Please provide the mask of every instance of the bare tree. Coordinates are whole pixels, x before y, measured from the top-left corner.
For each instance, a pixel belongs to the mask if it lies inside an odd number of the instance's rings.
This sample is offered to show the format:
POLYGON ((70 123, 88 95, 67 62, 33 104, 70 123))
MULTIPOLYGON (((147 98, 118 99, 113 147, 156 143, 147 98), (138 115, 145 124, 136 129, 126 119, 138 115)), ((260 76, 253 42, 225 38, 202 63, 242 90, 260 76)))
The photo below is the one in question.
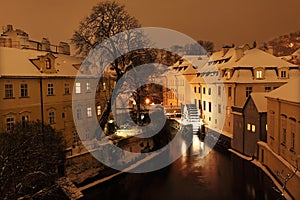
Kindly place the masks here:
POLYGON ((276 191, 280 194, 283 199, 284 199, 284 193, 286 190, 286 186, 289 180, 291 180, 296 174, 299 170, 299 164, 300 166, 299 160, 300 162, 300 156, 298 156, 296 160, 296 164, 295 168, 291 169, 291 173, 286 173, 288 174, 284 175, 284 170, 280 171, 282 172, 277 172, 277 174, 282 180, 282 182, 281 189, 279 190, 275 188, 274 187, 275 191, 276 191))
MULTIPOLYGON (((145 44, 149 44, 149 42, 142 32, 132 30, 140 27, 138 20, 128 14, 124 6, 114 2, 107 1, 98 3, 92 10, 92 13, 81 22, 78 29, 75 31, 71 40, 75 46, 78 54, 87 55, 93 48, 102 48, 106 50, 106 52, 96 58, 97 62, 105 57, 113 58, 113 62, 109 63, 115 75, 115 80, 116 82, 129 70, 143 63, 156 60, 158 53, 150 49, 141 49, 145 44), (125 55, 121 53, 123 49, 139 49, 135 51, 129 51, 125 55), (127 36, 118 38, 118 33, 122 32, 127 36), (109 48, 102 43, 104 42, 109 45, 109 48)), ((99 122, 100 126, 103 130, 108 120, 111 110, 112 98, 109 98, 101 116, 99 122)), ((166 62, 171 59, 166 55, 166 62)))
POLYGON ((9 199, 15 199, 21 196, 33 194, 44 188, 51 186, 58 177, 64 173, 64 169, 65 155, 64 151, 65 147, 61 133, 57 132, 49 125, 45 125, 42 132, 42 122, 32 122, 25 125, 19 123, 15 125, 13 131, 8 133, 0 133, 0 196, 9 199))

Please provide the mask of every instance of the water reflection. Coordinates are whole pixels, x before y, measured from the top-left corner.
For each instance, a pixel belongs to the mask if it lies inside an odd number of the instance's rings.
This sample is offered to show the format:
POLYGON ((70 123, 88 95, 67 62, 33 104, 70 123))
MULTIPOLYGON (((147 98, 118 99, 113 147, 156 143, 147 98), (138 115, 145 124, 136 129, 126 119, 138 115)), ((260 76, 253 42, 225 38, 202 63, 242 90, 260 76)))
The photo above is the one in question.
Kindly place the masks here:
POLYGON ((271 188, 274 186, 268 178, 259 170, 249 162, 241 159, 224 150, 220 150, 213 149, 207 156, 203 157, 203 152, 207 151, 208 146, 200 140, 198 136, 194 134, 192 145, 185 152, 186 146, 185 142, 182 142, 181 148, 183 156, 171 165, 163 169, 154 172, 141 174, 124 174, 112 180, 85 192, 85 199, 97 199, 101 196, 101 199, 141 199, 145 200, 170 199, 176 200, 189 199, 195 200, 208 199, 256 199, 271 200, 276 199, 280 196, 271 188))

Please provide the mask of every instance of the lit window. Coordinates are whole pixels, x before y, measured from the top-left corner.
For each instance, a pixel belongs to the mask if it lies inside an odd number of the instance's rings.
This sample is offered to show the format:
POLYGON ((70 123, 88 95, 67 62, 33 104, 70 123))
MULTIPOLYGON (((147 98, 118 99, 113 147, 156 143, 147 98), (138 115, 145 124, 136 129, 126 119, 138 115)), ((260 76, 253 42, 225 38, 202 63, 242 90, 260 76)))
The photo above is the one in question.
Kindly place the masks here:
POLYGON ((49 124, 54 124, 55 122, 55 115, 53 111, 52 111, 48 113, 49 120, 49 124))
POLYGON ((70 94, 70 84, 69 83, 65 83, 64 86, 64 94, 70 94))
POLYGON ((250 131, 251 129, 251 124, 247 124, 247 130, 250 131))
POLYGON ((15 122, 13 117, 9 117, 7 118, 6 119, 6 131, 8 132, 12 132, 14 127, 14 124, 15 122))
POLYGON ((101 106, 97 106, 97 114, 98 116, 101 115, 101 106))
POLYGON ((92 117, 92 109, 93 108, 89 107, 87 109, 87 117, 92 117))
POLYGON ((258 79, 262 78, 262 72, 263 71, 259 70, 257 71, 256 72, 256 78, 258 79))
POLYGON ((104 81, 103 86, 103 91, 107 90, 106 89, 106 83, 104 81))
POLYGON ((86 84, 86 91, 89 92, 90 92, 91 88, 91 85, 88 81, 86 84))
POLYGON ((13 98, 13 85, 11 84, 5 84, 5 98, 13 98))
POLYGON ((255 132, 255 125, 252 125, 252 132, 255 132))
POLYGON ((225 73, 227 74, 226 75, 227 79, 230 79, 231 77, 231 73, 229 71, 225 73))
POLYGON ((75 93, 77 94, 81 93, 81 83, 77 82, 75 84, 75 93))
POLYGON ((54 95, 54 87, 53 83, 48 83, 47 94, 50 95, 54 95))

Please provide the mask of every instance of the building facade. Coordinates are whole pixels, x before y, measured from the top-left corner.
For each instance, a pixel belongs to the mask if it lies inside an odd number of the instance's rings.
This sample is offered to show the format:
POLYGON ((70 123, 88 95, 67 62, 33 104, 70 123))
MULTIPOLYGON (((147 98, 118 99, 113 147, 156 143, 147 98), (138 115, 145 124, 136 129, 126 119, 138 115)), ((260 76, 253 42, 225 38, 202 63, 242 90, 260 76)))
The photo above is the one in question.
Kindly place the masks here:
POLYGON ((238 107, 232 107, 232 111, 234 123, 233 131, 232 148, 244 154, 249 156, 253 156, 257 157, 258 147, 257 142, 262 141, 267 142, 267 101, 265 97, 266 93, 251 93, 245 103, 244 107, 241 109, 238 107))
MULTIPOLYGON (((35 43, 29 39, 28 34, 20 30, 13 30, 12 27, 8 27, 7 31, 1 35, 1 41, 6 41, 7 44, 1 43, 0 52, 1 57, 0 64, 0 132, 9 132, 13 129, 15 122, 20 122, 24 126, 31 121, 39 120, 46 124, 50 124, 54 128, 62 133, 66 141, 67 147, 73 147, 80 146, 80 139, 92 139, 94 134, 87 124, 85 132, 78 133, 74 123, 74 117, 79 120, 82 119, 88 119, 95 115, 99 118, 106 103, 105 98, 109 89, 105 90, 108 84, 108 79, 103 78, 100 80, 92 74, 78 77, 80 67, 83 59, 79 57, 71 56, 67 47, 62 51, 63 47, 57 46, 61 51, 53 51, 49 48, 41 49, 32 47, 28 44, 35 43), (77 106, 77 108, 72 108, 73 95, 80 95, 84 97, 93 92, 96 91, 93 99, 82 100, 77 106), (18 45, 9 45, 11 44, 20 44, 18 45)), ((43 42, 35 42, 39 46, 43 47, 43 42)))
MULTIPOLYGON (((267 113, 268 117, 267 121, 268 127, 267 143, 263 142, 259 142, 259 161, 266 166, 276 175, 279 180, 283 182, 282 177, 287 177, 289 173, 291 175, 296 169, 300 167, 300 95, 299 90, 300 78, 292 79, 286 84, 275 90, 267 94, 267 113)), ((295 199, 300 199, 300 194, 299 188, 300 182, 300 174, 298 170, 286 184, 287 189, 295 199)))

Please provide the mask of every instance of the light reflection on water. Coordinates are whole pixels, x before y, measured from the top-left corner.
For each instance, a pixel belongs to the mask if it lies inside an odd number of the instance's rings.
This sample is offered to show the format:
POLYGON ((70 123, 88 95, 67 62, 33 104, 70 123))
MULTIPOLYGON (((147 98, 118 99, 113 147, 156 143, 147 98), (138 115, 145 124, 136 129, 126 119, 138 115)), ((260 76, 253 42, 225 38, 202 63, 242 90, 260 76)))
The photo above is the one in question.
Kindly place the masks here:
POLYGON ((101 197, 101 199, 141 199, 145 200, 170 199, 174 200, 191 199, 199 200, 203 199, 245 199, 250 200, 254 199, 271 200, 278 198, 278 194, 272 189, 273 185, 269 179, 260 171, 249 162, 241 159, 224 150, 219 150, 213 149, 207 156, 203 157, 203 152, 207 151, 208 147, 201 141, 197 135, 194 135, 192 145, 185 152, 186 146, 185 142, 182 142, 181 149, 183 156, 181 157, 171 165, 163 169, 154 172, 142 174, 125 174, 97 187, 85 192, 86 197, 83 199, 97 199, 101 197))

